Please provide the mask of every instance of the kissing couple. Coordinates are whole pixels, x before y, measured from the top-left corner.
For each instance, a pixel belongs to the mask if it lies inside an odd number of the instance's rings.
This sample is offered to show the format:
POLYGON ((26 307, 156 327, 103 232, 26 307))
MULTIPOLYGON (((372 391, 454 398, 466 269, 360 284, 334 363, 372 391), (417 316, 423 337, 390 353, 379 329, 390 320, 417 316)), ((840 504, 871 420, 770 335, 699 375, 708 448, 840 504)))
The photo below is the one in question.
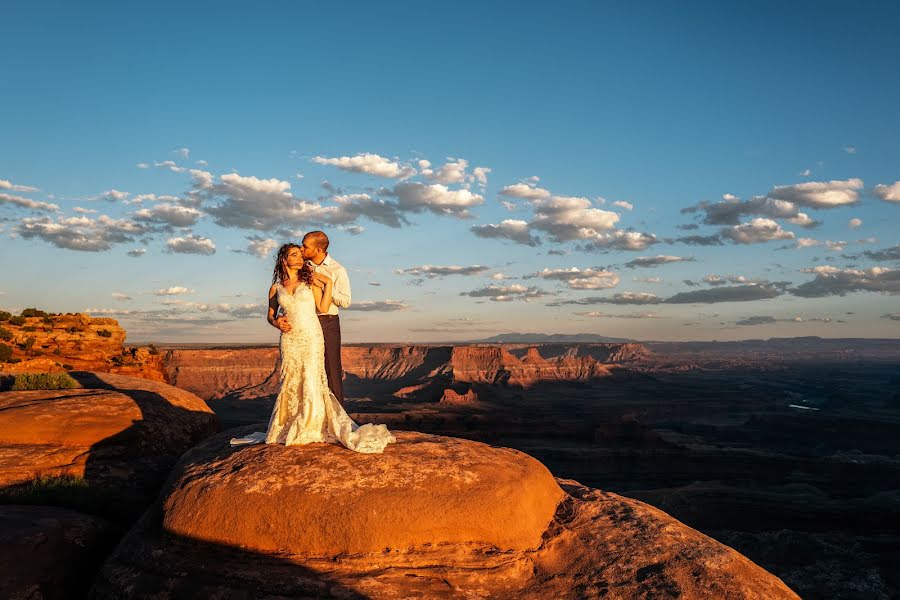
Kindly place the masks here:
POLYGON ((280 387, 266 432, 256 432, 242 438, 231 438, 232 446, 264 442, 269 444, 302 445, 316 442, 339 443, 351 450, 363 453, 381 453, 387 444, 397 441, 385 425, 365 424, 360 426, 351 419, 343 407, 340 323, 338 309, 349 307, 351 299, 349 278, 346 269, 328 254, 328 236, 323 231, 311 231, 304 236, 301 245, 287 243, 280 247, 275 261, 272 284, 268 292, 268 323, 280 330, 280 387))

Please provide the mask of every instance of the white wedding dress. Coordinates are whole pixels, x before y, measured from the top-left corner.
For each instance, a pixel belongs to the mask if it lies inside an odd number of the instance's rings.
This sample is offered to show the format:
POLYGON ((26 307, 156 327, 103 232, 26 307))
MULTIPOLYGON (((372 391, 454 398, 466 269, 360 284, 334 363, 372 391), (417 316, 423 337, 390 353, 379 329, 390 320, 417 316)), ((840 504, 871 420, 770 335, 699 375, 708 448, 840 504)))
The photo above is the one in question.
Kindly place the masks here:
POLYGON ((292 294, 276 283, 277 300, 292 327, 290 332, 281 334, 280 345, 281 355, 280 388, 266 432, 257 432, 243 438, 232 439, 232 445, 266 442, 270 444, 301 445, 316 442, 337 442, 354 451, 364 453, 382 453, 386 445, 397 440, 384 425, 367 424, 359 426, 349 416, 329 388, 324 363, 324 338, 317 314, 312 290, 308 285, 300 284, 292 294))

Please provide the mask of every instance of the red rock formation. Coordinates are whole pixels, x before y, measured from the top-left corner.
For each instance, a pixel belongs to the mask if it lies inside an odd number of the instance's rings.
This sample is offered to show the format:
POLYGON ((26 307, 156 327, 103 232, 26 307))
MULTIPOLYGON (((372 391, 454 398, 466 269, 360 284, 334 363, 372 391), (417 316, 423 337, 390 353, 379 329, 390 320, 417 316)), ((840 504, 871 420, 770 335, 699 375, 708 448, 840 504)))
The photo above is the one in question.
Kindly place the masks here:
POLYGON ((0 393, 0 486, 26 484, 37 477, 74 476, 83 479, 93 495, 100 497, 118 514, 120 508, 126 513, 139 512, 153 496, 177 458, 198 441, 218 430, 217 418, 203 401, 193 394, 168 385, 143 379, 105 373, 71 372, 84 389, 17 391, 0 393))
POLYGON ((2 370, 9 373, 30 372, 61 372, 69 370, 79 370, 117 373, 164 382, 159 356, 151 354, 148 348, 122 348, 127 334, 113 318, 94 318, 87 314, 75 313, 26 318, 23 325, 14 325, 8 321, 0 322, 0 326, 12 333, 12 339, 3 342, 13 349, 12 359, 17 362, 2 364, 2 370), (29 343, 29 337, 35 341, 29 343))
POLYGON ((119 545, 98 576, 91 595, 96 598, 151 595, 158 598, 192 597, 307 597, 430 598, 491 597, 512 599, 677 597, 684 599, 798 599, 784 583, 740 554, 643 503, 559 479, 563 493, 543 465, 518 451, 457 439, 401 431, 382 455, 359 455, 335 445, 228 447, 228 438, 239 430, 208 439, 183 457, 157 503, 119 545))
POLYGON ((439 404, 448 405, 459 405, 461 406, 477 404, 478 402, 478 396, 470 387, 463 395, 456 392, 451 388, 444 389, 444 392, 439 404))

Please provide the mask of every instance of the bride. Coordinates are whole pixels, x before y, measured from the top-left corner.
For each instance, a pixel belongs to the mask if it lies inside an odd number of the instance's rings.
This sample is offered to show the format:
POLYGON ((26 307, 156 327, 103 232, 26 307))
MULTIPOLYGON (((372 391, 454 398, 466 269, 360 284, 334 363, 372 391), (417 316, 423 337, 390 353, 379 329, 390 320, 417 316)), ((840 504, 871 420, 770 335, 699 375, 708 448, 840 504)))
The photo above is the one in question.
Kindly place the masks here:
POLYGON ((267 432, 256 432, 245 437, 231 439, 232 446, 262 442, 273 444, 300 445, 315 442, 339 442, 349 449, 363 453, 381 453, 387 444, 397 441, 385 425, 366 424, 359 427, 349 416, 329 388, 324 363, 324 338, 316 312, 326 313, 332 301, 332 280, 323 277, 324 285, 318 286, 312 278, 312 268, 305 263, 299 246, 288 243, 279 248, 273 275, 273 283, 269 290, 268 322, 273 325, 280 308, 291 326, 281 333, 280 346, 281 353, 280 388, 269 422, 267 432))

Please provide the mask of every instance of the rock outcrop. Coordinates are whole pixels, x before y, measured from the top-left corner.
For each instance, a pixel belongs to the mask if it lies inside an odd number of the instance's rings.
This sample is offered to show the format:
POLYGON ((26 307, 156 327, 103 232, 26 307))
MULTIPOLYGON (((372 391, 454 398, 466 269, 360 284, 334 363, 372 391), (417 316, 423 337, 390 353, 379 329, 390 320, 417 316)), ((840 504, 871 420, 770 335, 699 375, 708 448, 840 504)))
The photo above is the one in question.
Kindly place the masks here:
POLYGON ((83 480, 85 489, 73 491, 100 503, 90 508, 96 513, 126 519, 140 513, 153 497, 180 455, 200 440, 218 431, 218 419, 205 403, 193 394, 168 385, 144 379, 106 373, 71 372, 84 389, 17 391, 0 393, 0 488, 25 484, 37 478, 68 476, 83 480))
MULTIPOLYGON (((591 344, 569 345, 549 344, 545 346, 500 345, 426 346, 343 346, 342 361, 346 378, 365 382, 370 389, 387 387, 399 397, 413 397, 417 388, 431 395, 430 382, 437 381, 441 386, 433 400, 440 400, 442 388, 455 382, 477 384, 528 387, 544 382, 584 382, 608 376, 616 365, 647 359, 649 352, 640 344, 591 344)), ((224 398, 254 398, 277 394, 279 350, 271 346, 235 349, 172 349, 164 352, 163 367, 167 381, 208 400, 224 398)))
POLYGON ((11 373, 28 372, 59 372, 74 370, 116 373, 165 382, 162 370, 162 357, 151 348, 139 347, 127 348, 123 346, 127 334, 113 318, 97 318, 81 313, 26 317, 20 326, 8 321, 0 322, 0 327, 7 332, 8 340, 0 340, 12 349, 12 362, 0 364, 0 370, 11 373))
POLYGON ((68 509, 46 506, 0 506, 0 598, 24 599, 63 600, 81 597, 88 591, 93 578, 115 541, 115 528, 101 518, 83 514, 68 509))
POLYGON ((91 595, 96 598, 139 597, 211 597, 426 598, 487 597, 516 599, 638 597, 797 599, 784 583, 738 553, 643 503, 554 478, 539 462, 520 452, 469 441, 417 433, 397 432, 397 441, 381 455, 358 455, 335 445, 228 447, 228 438, 251 430, 246 428, 211 437, 181 458, 159 499, 124 539, 99 573, 91 595))

